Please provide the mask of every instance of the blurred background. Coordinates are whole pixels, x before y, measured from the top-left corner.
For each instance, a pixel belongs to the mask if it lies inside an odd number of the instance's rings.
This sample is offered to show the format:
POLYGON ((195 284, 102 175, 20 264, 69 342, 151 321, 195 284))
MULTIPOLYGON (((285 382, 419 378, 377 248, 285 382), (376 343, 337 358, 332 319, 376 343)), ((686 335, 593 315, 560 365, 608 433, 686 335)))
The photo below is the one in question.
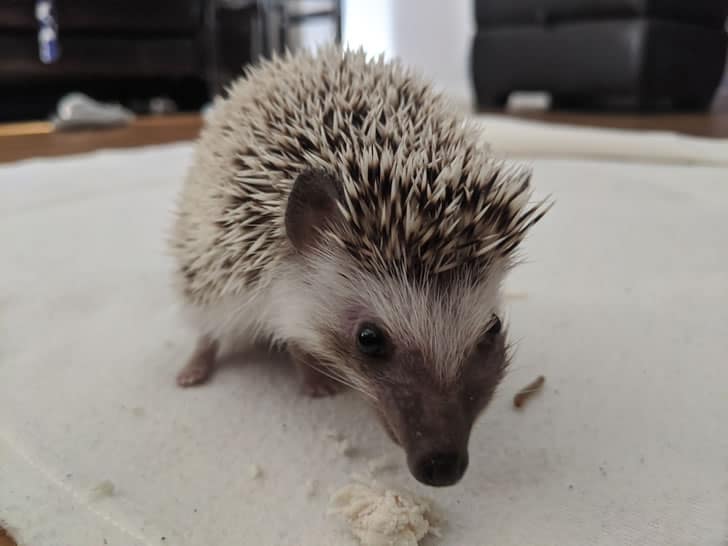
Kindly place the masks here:
MULTIPOLYGON (((352 47, 363 47, 370 54, 398 57, 421 72, 467 112, 490 114, 489 122, 505 117, 534 118, 544 122, 649 130, 662 130, 713 138, 728 138, 728 76, 726 76, 728 0, 0 0, 0 164, 41 157, 74 154, 104 148, 133 147, 194 139, 199 134, 206 110, 246 66, 286 49, 312 48, 324 42, 339 41, 352 47)), ((722 326, 718 320, 681 319, 665 329, 661 339, 656 317, 671 316, 674 297, 689 312, 720 310, 725 265, 713 247, 722 226, 715 211, 724 203, 717 188, 726 180, 724 170, 609 165, 605 178, 615 175, 616 184, 639 188, 635 192, 604 190, 611 187, 603 180, 594 186, 615 204, 615 210, 603 213, 591 205, 576 183, 568 191, 554 182, 566 199, 565 219, 580 218, 580 207, 594 212, 593 231, 602 223, 618 222, 615 232, 584 231, 587 243, 566 240, 564 251, 591 247, 593 253, 581 256, 571 278, 578 279, 577 290, 565 298, 567 305, 585 294, 589 284, 584 280, 606 278, 593 275, 589 259, 596 264, 602 252, 608 264, 602 275, 616 275, 614 299, 623 320, 621 337, 632 353, 617 347, 615 360, 629 362, 629 353, 636 363, 634 374, 643 373, 643 366, 659 363, 658 387, 648 389, 632 377, 607 370, 604 395, 597 395, 595 401, 622 401, 611 396, 635 392, 635 424, 667 422, 678 428, 685 422, 705 422, 707 439, 714 422, 690 412, 702 398, 689 396, 703 387, 692 382, 719 376, 713 375, 674 375, 675 391, 669 405, 677 415, 662 412, 659 397, 670 376, 663 374, 663 360, 669 359, 640 346, 643 340, 660 348, 674 348, 673 370, 681 370, 683 357, 699 346, 707 356, 698 358, 704 365, 725 352, 720 344, 704 343, 722 326), (642 222, 655 230, 637 234, 638 253, 614 238, 642 222), (635 263, 645 271, 628 281, 620 265, 635 263), (690 299, 694 286, 716 286, 705 299, 690 299), (649 334, 633 342, 629 319, 649 334), (702 199, 678 188, 686 179, 694 192, 704 192, 702 199), (691 220, 703 216, 708 227, 690 228, 691 220), (662 201, 651 210, 649 199, 663 191, 662 201), (674 238, 678 246, 664 245, 661 238, 674 238), (629 198, 631 208, 619 208, 620 200, 629 198), (674 248, 688 250, 676 261, 674 248), (587 238, 596 232, 602 247, 587 238), (650 406, 660 413, 647 417, 650 406), (654 277, 656 289, 646 283, 654 277), (674 222, 675 214, 686 222, 674 222)), ((41 161, 40 170, 5 165, 7 233, 13 235, 16 255, 24 257, 15 269, 18 277, 5 285, 12 288, 3 303, 22 301, 23 287, 41 278, 43 289, 37 293, 34 285, 27 309, 19 304, 21 315, 29 317, 34 347, 37 338, 57 342, 53 332, 38 336, 35 314, 55 305, 69 305, 51 316, 91 325, 95 318, 86 297, 98 284, 88 280, 96 264, 79 261, 78 270, 61 268, 63 255, 89 257, 88 251, 74 251, 75 238, 66 244, 54 245, 66 234, 86 233, 89 225, 100 231, 98 237, 83 239, 93 249, 107 234, 98 226, 107 226, 112 241, 123 241, 136 254, 140 240, 123 239, 115 224, 128 222, 123 203, 131 203, 137 194, 110 193, 110 201, 117 194, 130 200, 100 210, 112 210, 109 220, 95 211, 96 202, 72 198, 64 199, 64 209, 51 198, 59 185, 84 179, 74 174, 98 164, 60 165, 41 161), (59 283, 83 270, 68 293, 79 301, 60 293, 66 289, 58 283, 57 294, 47 287, 46 277, 59 283), (63 274, 47 276, 41 265, 57 263, 63 274)), ((665 133, 645 139, 631 132, 591 136, 583 147, 584 132, 546 133, 536 123, 510 130, 506 123, 500 127, 501 144, 518 144, 531 135, 529 155, 549 147, 542 144, 567 142, 557 152, 566 157, 578 157, 577 152, 608 158, 603 152, 611 145, 611 158, 724 166, 728 159, 726 140, 663 139, 665 133)), ((696 493, 687 488, 685 514, 699 514, 699 524, 707 532, 709 509, 699 504, 714 492, 697 493, 700 484, 718 484, 714 477, 694 480, 700 473, 687 463, 689 458, 703 464, 710 452, 682 440, 682 433, 667 436, 664 450, 661 435, 649 428, 645 438, 671 456, 685 473, 685 480, 693 480, 696 493)), ((683 508, 668 495, 678 489, 661 489, 664 475, 663 469, 644 472, 643 459, 635 476, 655 476, 660 489, 647 490, 650 502, 665 496, 664 536, 682 527, 682 519, 668 515, 683 508)), ((622 506, 647 481, 626 482, 615 501, 606 494, 602 482, 593 489, 594 497, 575 497, 588 511, 600 506, 622 506)), ((115 176, 119 191, 124 191, 126 180, 137 176, 135 163, 130 172, 116 172, 119 159, 106 164, 114 168, 89 171, 89 180, 81 182, 97 183, 96 176, 115 176)), ((578 164, 544 171, 560 180, 554 169, 565 169, 575 181, 598 177, 606 162, 580 167, 578 164)), ((586 423, 576 441, 588 448, 599 423, 586 423)), ((605 329, 598 322, 590 322, 598 313, 572 314, 594 326, 596 347, 605 329)), ((45 354, 56 356, 56 344, 29 352, 27 362, 43 354, 42 370, 46 367, 45 354)), ((579 386, 576 405, 593 395, 591 377, 579 386)), ((645 537, 660 537, 659 521, 645 518, 645 537)), ((558 480, 579 469, 584 461, 571 459, 574 467, 565 464, 555 475, 558 480)), ((98 295, 100 313, 116 310, 106 295, 98 295)), ((526 484, 518 464, 510 464, 517 486, 526 484)), ((533 485, 549 485, 540 468, 533 485)), ((108 257, 105 271, 113 272, 117 257, 108 257)), ((606 523, 620 526, 624 509, 606 523)), ((147 166, 164 157, 173 157, 157 150, 147 166)), ((159 192, 163 182, 153 179, 149 192, 159 192)), ((0 528, 0 546, 13 544, 0 528)), ((118 268, 118 274, 131 276, 137 269, 118 268)), ((565 307, 567 313, 579 313, 582 306, 565 307)), ((562 509, 570 524, 579 519, 562 509)), ((619 450, 626 455, 635 455, 631 447, 619 450)), ((557 456, 547 463, 558 470, 557 456)), ((138 270, 138 277, 146 279, 147 269, 138 270)), ((612 414, 625 415, 629 405, 612 414)), ((112 185, 100 184, 99 195, 112 185)), ((563 415, 577 414, 570 405, 563 415)), ((501 487, 508 479, 488 484, 501 487)), ((139 207, 150 216, 154 208, 139 207)), ((562 428, 562 439, 573 434, 562 428)), ((551 519, 544 528, 557 528, 551 519)), ((89 451, 81 441, 79 451, 89 451)), ((533 497, 523 489, 522 498, 533 497)), ((71 347, 70 340, 59 347, 71 347)))
POLYGON ((727 0, 413 0, 134 0, 97 2, 93 0, 0 0, 0 122, 49 118, 63 95, 79 91, 99 101, 119 103, 137 113, 199 110, 250 62, 284 48, 310 47, 337 38, 352 46, 362 46, 370 53, 397 56, 422 71, 463 105, 483 109, 501 109, 520 94, 527 102, 557 109, 652 111, 707 111, 728 94, 725 72, 727 0))

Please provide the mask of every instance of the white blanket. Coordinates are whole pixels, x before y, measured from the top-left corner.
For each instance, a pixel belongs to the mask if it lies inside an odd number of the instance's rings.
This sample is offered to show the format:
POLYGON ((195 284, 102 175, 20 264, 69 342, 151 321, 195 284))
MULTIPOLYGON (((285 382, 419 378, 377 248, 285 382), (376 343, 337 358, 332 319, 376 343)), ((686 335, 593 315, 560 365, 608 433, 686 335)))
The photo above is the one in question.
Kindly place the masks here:
POLYGON ((432 497, 447 521, 442 537, 425 543, 462 546, 725 545, 728 535, 728 226, 728 169, 708 166, 677 166, 568 160, 534 160, 537 193, 552 193, 558 204, 529 237, 523 252, 529 259, 510 279, 509 328, 518 348, 511 373, 472 434, 470 467, 462 483, 446 490, 418 487, 367 407, 352 394, 321 401, 299 396, 294 375, 285 364, 264 355, 249 355, 224 366, 207 386, 187 391, 176 389, 173 376, 193 346, 194 334, 183 327, 168 283, 171 266, 163 245, 173 199, 191 155, 189 143, 8 165, 0 169, 0 525, 8 526, 22 546, 252 545, 345 546, 355 543, 340 523, 325 516, 328 490, 348 483, 350 473, 365 471, 367 459, 395 451, 400 466, 383 480, 432 497), (511 395, 539 374, 546 375, 546 388, 520 412, 512 410, 511 395), (344 431, 357 451, 346 458, 323 433, 327 427, 344 431), (320 492, 309 498, 308 480, 317 480, 320 492), (250 464, 261 466, 262 478, 251 478, 250 464))

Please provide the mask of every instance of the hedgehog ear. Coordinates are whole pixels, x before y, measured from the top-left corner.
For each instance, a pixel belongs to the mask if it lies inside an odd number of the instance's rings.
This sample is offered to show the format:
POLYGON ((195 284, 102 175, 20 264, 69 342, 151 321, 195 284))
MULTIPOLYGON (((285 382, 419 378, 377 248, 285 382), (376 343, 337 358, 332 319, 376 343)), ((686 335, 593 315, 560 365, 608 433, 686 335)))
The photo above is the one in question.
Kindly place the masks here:
POLYGON ((323 171, 310 169, 301 173, 294 182, 293 187, 289 196, 285 216, 285 225, 288 238, 297 250, 302 251, 315 244, 320 234, 321 229, 336 222, 340 215, 337 202, 340 197, 340 184, 331 176, 323 171))

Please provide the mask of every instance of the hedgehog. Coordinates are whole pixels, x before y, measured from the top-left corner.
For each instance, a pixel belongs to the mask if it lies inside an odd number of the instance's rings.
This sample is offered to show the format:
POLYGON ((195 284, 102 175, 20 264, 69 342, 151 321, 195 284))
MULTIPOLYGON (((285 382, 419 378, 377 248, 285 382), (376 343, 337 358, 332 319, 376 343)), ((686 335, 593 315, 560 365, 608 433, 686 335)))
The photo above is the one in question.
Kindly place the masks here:
POLYGON ((176 379, 184 387, 207 381, 226 346, 265 343, 285 349, 300 376, 303 392, 314 397, 331 395, 347 387, 368 400, 391 439, 405 450, 409 470, 416 480, 431 487, 457 484, 468 467, 468 443, 473 423, 489 403, 506 370, 509 360, 506 333, 500 312, 501 286, 508 271, 519 261, 520 242, 551 205, 547 200, 532 200, 531 169, 496 159, 483 140, 481 127, 456 111, 426 79, 397 61, 331 45, 315 51, 288 52, 248 67, 216 103, 199 137, 177 207, 170 248, 176 261, 175 283, 185 312, 199 334, 195 349, 176 379))

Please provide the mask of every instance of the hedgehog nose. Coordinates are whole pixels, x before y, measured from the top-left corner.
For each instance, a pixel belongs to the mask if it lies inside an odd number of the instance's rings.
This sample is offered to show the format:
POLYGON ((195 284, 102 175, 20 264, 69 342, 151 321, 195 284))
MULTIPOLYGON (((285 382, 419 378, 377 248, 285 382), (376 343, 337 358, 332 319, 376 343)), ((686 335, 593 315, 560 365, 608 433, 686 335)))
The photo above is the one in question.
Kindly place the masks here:
POLYGON ((417 480, 427 485, 434 486, 446 486, 453 485, 459 481, 463 476, 468 465, 468 456, 466 452, 461 453, 454 451, 449 452, 439 452, 427 453, 416 462, 414 466, 414 475, 417 480))

